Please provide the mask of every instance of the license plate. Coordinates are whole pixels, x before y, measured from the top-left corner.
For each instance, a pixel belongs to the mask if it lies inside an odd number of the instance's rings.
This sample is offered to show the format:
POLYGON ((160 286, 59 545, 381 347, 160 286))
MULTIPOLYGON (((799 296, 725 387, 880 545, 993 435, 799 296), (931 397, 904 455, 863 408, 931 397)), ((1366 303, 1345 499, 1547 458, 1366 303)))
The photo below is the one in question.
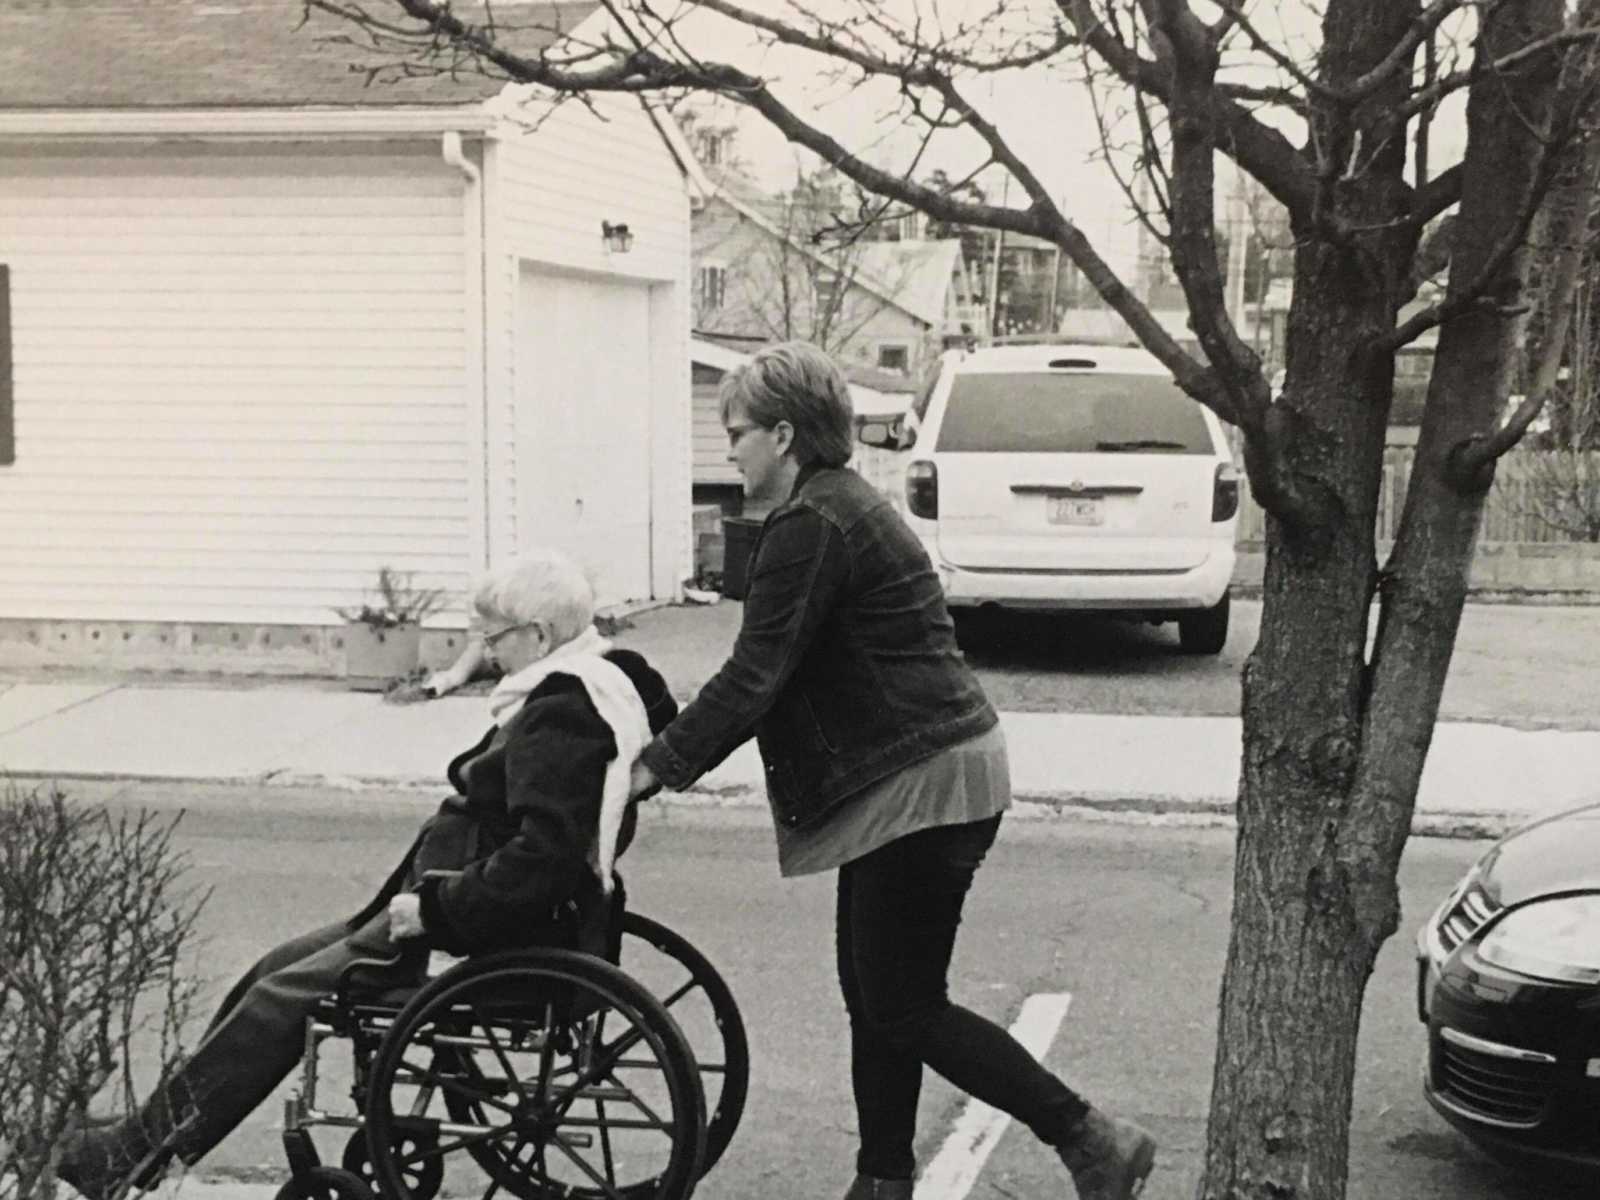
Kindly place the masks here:
POLYGON ((1050 523, 1067 525, 1094 526, 1103 524, 1104 518, 1103 501, 1097 497, 1048 496, 1048 519, 1050 523))

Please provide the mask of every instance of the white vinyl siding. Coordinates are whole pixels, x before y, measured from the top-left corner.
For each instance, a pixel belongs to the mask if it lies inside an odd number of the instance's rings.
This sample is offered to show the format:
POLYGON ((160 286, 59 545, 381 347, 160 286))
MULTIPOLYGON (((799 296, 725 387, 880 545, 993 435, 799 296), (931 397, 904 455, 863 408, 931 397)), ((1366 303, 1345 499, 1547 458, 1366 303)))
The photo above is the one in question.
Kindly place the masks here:
POLYGON ((696 484, 731 484, 740 482, 741 476, 729 460, 727 435, 720 417, 719 385, 722 372, 697 366, 694 370, 693 399, 693 479, 696 484))
MULTIPOLYGON (((604 121, 577 103, 530 111, 530 121, 500 125, 488 147, 485 175, 490 195, 486 272, 491 320, 488 351, 489 409, 487 414, 489 539, 491 561, 502 562, 521 547, 541 541, 541 531, 519 527, 518 514, 540 510, 526 490, 540 487, 539 473, 516 460, 515 413, 519 371, 561 398, 556 403, 607 405, 608 396, 582 394, 572 380, 541 375, 540 364, 517 360, 531 343, 519 336, 517 291, 525 269, 532 266, 551 287, 560 287, 561 276, 613 278, 647 287, 650 298, 650 346, 613 345, 597 330, 588 353, 649 355, 652 399, 649 428, 640 428, 626 404, 618 404, 613 437, 650 439, 650 479, 617 479, 611 486, 628 489, 631 503, 652 507, 652 593, 657 598, 672 596, 691 568, 689 457, 689 211, 684 179, 655 126, 633 97, 596 97, 604 121), (626 223, 635 238, 628 253, 608 253, 601 238, 602 221, 626 223)), ((605 596, 605 603, 643 597, 605 596)))
POLYGON ((17 457, 0 477, 0 617, 334 624, 333 606, 358 604, 383 563, 418 574, 420 581, 460 589, 469 568, 462 175, 441 161, 436 139, 410 145, 370 143, 10 150, 0 160, 0 259, 11 266, 17 457))

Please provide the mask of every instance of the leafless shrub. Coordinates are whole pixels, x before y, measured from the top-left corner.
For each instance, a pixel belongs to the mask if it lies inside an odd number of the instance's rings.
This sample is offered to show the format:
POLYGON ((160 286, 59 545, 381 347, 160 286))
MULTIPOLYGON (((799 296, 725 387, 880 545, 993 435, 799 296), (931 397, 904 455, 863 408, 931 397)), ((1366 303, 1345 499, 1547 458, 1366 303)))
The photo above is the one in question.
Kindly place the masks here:
POLYGON ((118 813, 72 802, 54 786, 26 792, 9 783, 0 795, 0 1200, 28 1200, 51 1193, 54 1151, 72 1120, 109 1083, 130 1110, 141 1087, 135 1067, 164 1074, 181 1053, 180 1033, 191 1010, 197 985, 183 967, 204 898, 185 885, 186 857, 172 841, 180 817, 167 821, 145 810, 118 813))

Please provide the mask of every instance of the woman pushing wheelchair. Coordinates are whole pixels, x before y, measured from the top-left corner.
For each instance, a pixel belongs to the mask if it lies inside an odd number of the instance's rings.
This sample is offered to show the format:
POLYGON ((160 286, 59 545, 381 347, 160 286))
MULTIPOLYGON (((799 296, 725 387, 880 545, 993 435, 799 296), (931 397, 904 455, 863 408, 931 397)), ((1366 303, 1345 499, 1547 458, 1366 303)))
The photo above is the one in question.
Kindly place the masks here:
POLYGON ((720 407, 733 461, 752 500, 773 503, 753 552, 742 624, 730 657, 692 702, 645 748, 633 771, 635 791, 687 787, 753 734, 758 739, 784 876, 837 869, 837 969, 850 1024, 851 1069, 859 1136, 856 1172, 845 1200, 912 1200, 916 1112, 924 1064, 984 1102, 1019 1119, 1058 1152, 1082 1200, 1130 1200, 1152 1170, 1156 1143, 1143 1129, 1090 1107, 1000 1027, 949 1000, 946 978, 965 897, 1011 800, 1007 749, 996 714, 956 647, 939 580, 918 539, 881 494, 846 467, 853 448, 851 403, 844 377, 814 345, 792 342, 766 348, 725 376, 720 407))
POLYGON ((484 650, 505 672, 489 699, 494 725, 446 768, 454 793, 424 825, 407 854, 372 902, 353 918, 310 931, 269 951, 230 989, 196 1049, 136 1111, 112 1120, 87 1121, 66 1137, 56 1173, 89 1200, 104 1200, 154 1180, 173 1156, 192 1165, 219 1143, 291 1072, 302 1052, 307 1017, 356 960, 394 959, 388 968, 364 968, 363 984, 383 989, 420 982, 430 949, 470 955, 543 943, 561 936, 562 909, 611 887, 613 862, 632 839, 629 766, 643 745, 677 713, 662 677, 634 651, 615 649, 594 629, 592 589, 577 565, 554 551, 538 551, 483 579, 474 596, 484 650))

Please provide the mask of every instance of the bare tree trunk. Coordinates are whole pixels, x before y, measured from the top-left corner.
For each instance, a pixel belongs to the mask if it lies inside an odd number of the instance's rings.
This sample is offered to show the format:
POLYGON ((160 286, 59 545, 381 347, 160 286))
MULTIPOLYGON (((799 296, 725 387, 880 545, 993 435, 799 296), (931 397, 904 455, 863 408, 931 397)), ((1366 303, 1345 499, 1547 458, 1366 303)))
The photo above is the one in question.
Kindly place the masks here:
MULTIPOLYGON (((1307 535, 1269 517, 1263 624, 1244 676, 1244 737, 1231 937, 1223 985, 1208 1157, 1201 1195, 1207 1199, 1333 1197, 1343 1195, 1356 1038, 1363 991, 1377 948, 1393 923, 1392 914, 1364 912, 1341 855, 1340 839, 1360 749, 1367 615, 1375 576, 1372 540, 1389 382, 1353 376, 1339 365, 1361 361, 1362 331, 1385 314, 1382 300, 1352 305, 1298 302, 1290 323, 1290 372, 1284 401, 1324 415, 1342 410, 1343 437, 1302 436, 1294 467, 1359 500, 1335 527, 1307 535)), ((1295 296, 1339 296, 1349 285, 1337 271, 1301 270, 1295 296)))
MULTIPOLYGON (((1525 270, 1522 254, 1502 251, 1508 235, 1527 215, 1525 200, 1542 163, 1535 138, 1508 136, 1507 125, 1548 110, 1546 86, 1527 72, 1509 72, 1471 95, 1468 133, 1487 153, 1469 154, 1451 273, 1451 290, 1494 276, 1486 297, 1443 329, 1414 476, 1395 551, 1382 573, 1376 569, 1374 528, 1392 383, 1392 356, 1368 352, 1379 331, 1391 329, 1398 284, 1372 268, 1387 257, 1409 263, 1414 244, 1368 245, 1366 254, 1301 246, 1288 334, 1290 371, 1281 405, 1294 434, 1283 445, 1289 471, 1336 496, 1333 519, 1308 532, 1269 517, 1262 631, 1243 678, 1244 738, 1232 931, 1224 980, 1203 1200, 1337 1200, 1345 1194, 1354 1070, 1364 990, 1380 947, 1398 926, 1398 868, 1461 614, 1477 526, 1492 471, 1463 467, 1458 449, 1492 433, 1499 420, 1514 359, 1517 292, 1525 270), (1369 612, 1376 595, 1380 622, 1368 657, 1369 612)), ((1559 25, 1560 0, 1531 0, 1488 16, 1484 42, 1503 47, 1559 25)), ((1353 220, 1381 225, 1380 186, 1353 220)), ((1360 16, 1358 3, 1341 6, 1345 17, 1360 16)))

